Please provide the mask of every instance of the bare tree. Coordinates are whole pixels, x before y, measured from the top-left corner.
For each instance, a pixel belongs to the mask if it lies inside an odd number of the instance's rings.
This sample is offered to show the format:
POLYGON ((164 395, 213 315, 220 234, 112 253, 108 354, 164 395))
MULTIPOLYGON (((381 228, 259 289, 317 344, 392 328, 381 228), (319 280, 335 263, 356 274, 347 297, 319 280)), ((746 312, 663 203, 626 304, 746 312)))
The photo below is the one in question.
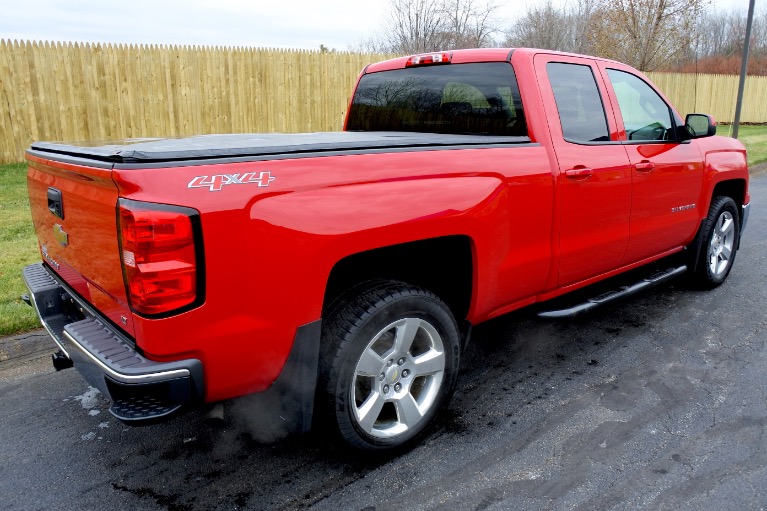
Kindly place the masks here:
POLYGON ((597 54, 624 62, 644 71, 650 71, 667 66, 686 54, 692 45, 698 20, 703 12, 705 0, 601 0, 592 24, 593 44, 597 54))
POLYGON ((532 6, 511 28, 508 32, 506 42, 507 46, 540 48, 554 50, 571 51, 572 32, 567 13, 563 10, 554 7, 551 0, 547 0, 547 2, 539 7, 532 6))
MULTIPOLYGON (((744 12, 706 12, 706 6, 712 0, 570 0, 561 7, 548 0, 543 4, 529 6, 522 16, 504 33, 505 39, 499 44, 516 47, 534 47, 614 58, 645 71, 664 69, 709 72, 732 72, 742 51, 746 17, 744 12)), ((498 25, 496 0, 390 0, 389 11, 380 34, 358 44, 355 48, 361 51, 407 54, 462 48, 494 45, 498 25)), ((754 18, 749 74, 767 74, 767 12, 761 11, 754 18)))
MULTIPOLYGON (((701 18, 697 29, 698 39, 696 55, 700 58, 715 56, 722 56, 741 55, 744 43, 747 18, 746 10, 724 12, 718 11, 706 12, 701 18)), ((756 12, 753 21, 751 43, 751 51, 767 50, 767 11, 756 12)))
POLYGON ((492 36, 496 31, 493 15, 497 7, 488 0, 390 0, 389 11, 384 23, 383 32, 357 45, 359 50, 411 54, 467 47, 481 47, 493 44, 492 36))
MULTIPOLYGON (((686 60, 677 64, 673 69, 685 72, 692 72, 726 74, 737 74, 740 68, 746 29, 747 11, 707 11, 700 19, 693 48, 686 60)), ((752 75, 767 75, 767 10, 755 13, 753 22, 750 46, 750 53, 748 73, 752 75)))
POLYGON ((441 15, 441 0, 390 0, 390 10, 386 22, 386 43, 392 52, 413 53, 435 51, 442 49, 445 43, 446 25, 445 19, 441 15))
POLYGON ((447 48, 467 48, 484 47, 494 43, 492 36, 497 30, 493 16, 498 6, 488 1, 482 2, 475 0, 444 0, 441 9, 441 15, 445 20, 447 31, 447 48))
POLYGON ((579 53, 586 53, 590 52, 592 40, 590 34, 591 19, 596 9, 596 0, 579 0, 562 8, 555 7, 551 0, 547 0, 545 4, 529 8, 526 13, 507 31, 505 45, 519 47, 531 47, 579 53))
POLYGON ((598 0, 577 0, 569 9, 568 13, 572 29, 572 45, 570 51, 577 53, 592 54, 594 51, 593 39, 591 33, 593 24, 595 23, 594 17, 596 13, 598 0))

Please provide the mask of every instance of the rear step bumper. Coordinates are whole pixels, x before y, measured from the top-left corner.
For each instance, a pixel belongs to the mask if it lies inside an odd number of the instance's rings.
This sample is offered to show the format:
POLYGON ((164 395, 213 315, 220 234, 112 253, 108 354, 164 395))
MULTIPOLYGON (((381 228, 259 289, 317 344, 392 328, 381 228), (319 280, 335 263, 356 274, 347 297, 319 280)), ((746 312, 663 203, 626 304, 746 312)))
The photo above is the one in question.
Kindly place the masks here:
POLYGON ((98 389, 113 401, 110 411, 116 418, 132 425, 142 425, 161 421, 181 410, 185 405, 201 402, 203 394, 203 369, 200 360, 190 359, 164 363, 152 361, 144 357, 133 347, 133 343, 73 292, 40 262, 26 267, 22 273, 29 291, 29 301, 39 315, 41 322, 63 353, 90 385, 98 389), (76 306, 67 305, 74 302, 76 306))
POLYGON ((537 314, 539 317, 552 319, 573 317, 580 314, 594 309, 598 307, 636 294, 644 290, 672 279, 684 273, 688 268, 684 266, 674 267, 658 271, 630 285, 624 285, 619 288, 602 293, 595 297, 590 298, 582 302, 563 309, 543 311, 537 314))

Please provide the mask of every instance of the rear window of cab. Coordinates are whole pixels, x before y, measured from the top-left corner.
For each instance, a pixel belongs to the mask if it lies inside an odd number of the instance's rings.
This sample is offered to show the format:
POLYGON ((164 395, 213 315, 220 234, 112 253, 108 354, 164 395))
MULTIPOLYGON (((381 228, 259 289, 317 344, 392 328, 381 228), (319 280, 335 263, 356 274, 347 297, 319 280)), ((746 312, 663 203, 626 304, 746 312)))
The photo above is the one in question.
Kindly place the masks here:
POLYGON ((527 136, 527 130, 516 78, 512 66, 506 62, 436 65, 385 71, 363 75, 354 94, 346 127, 347 131, 390 131, 503 136, 527 136))

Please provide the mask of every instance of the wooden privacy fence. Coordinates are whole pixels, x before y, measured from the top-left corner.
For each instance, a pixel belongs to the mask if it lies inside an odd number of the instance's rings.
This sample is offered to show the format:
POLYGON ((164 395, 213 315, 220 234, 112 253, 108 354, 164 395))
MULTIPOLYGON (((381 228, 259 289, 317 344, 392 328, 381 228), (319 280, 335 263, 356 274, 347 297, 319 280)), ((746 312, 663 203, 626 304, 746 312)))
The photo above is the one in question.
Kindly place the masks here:
POLYGON ((360 71, 371 62, 393 56, 348 53, 246 48, 228 48, 12 42, 0 41, 0 163, 23 161, 24 152, 31 142, 40 140, 57 141, 101 140, 215 133, 339 131, 351 92, 360 71))
MULTIPOLYGON (((22 42, 4 41, 0 42, 0 163, 22 161, 25 149, 36 140, 62 141, 101 140, 215 133, 339 131, 354 83, 361 69, 367 64, 393 55, 244 48, 226 48, 22 42)), ((733 118, 738 77, 652 73, 651 77, 682 112, 706 112, 725 122, 733 118)), ((747 83, 742 120, 746 122, 767 122, 767 77, 750 77, 747 83)))
MULTIPOLYGON (((721 75, 670 73, 658 73, 652 72, 646 74, 667 97, 683 116, 689 113, 705 113, 713 115, 719 123, 733 123, 739 79, 738 75, 721 75)), ((753 123, 767 123, 767 76, 748 76, 746 81, 740 122, 753 123)))

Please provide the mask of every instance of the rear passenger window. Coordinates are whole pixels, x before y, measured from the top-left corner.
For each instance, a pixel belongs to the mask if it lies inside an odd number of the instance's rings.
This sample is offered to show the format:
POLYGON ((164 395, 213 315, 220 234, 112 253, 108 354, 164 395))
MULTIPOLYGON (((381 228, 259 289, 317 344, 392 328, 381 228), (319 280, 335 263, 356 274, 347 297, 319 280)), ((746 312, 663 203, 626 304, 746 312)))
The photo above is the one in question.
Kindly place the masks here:
POLYGON ((547 72, 554 94, 564 136, 568 141, 579 142, 600 142, 609 141, 609 133, 604 108, 594 76, 590 67, 585 65, 558 63, 547 63, 547 72))

